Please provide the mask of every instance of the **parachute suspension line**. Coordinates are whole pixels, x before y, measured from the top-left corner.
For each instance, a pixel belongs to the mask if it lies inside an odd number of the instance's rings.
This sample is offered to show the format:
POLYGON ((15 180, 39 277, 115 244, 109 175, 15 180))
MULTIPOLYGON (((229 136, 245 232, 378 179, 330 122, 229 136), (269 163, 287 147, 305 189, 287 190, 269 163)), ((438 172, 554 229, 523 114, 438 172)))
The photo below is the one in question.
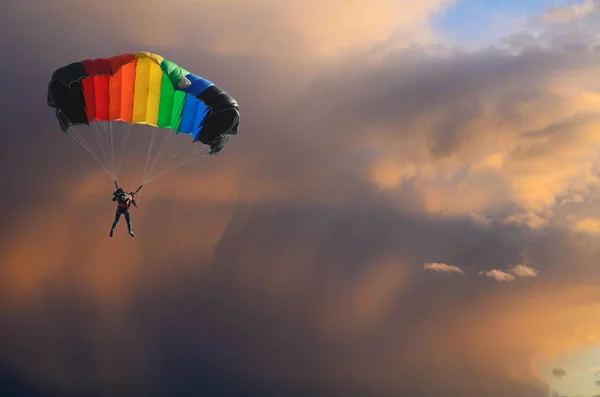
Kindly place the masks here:
POLYGON ((143 188, 137 195, 136 193, 136 199, 137 203, 139 203, 143 192, 143 188))
POLYGON ((120 172, 124 154, 125 149, 129 134, 131 124, 127 123, 121 139, 121 145, 118 157, 116 176, 115 180, 118 179, 120 172))
POLYGON ((112 141, 108 127, 108 122, 102 120, 100 125, 101 125, 104 131, 103 136, 105 136, 109 165, 113 179, 116 179, 114 172, 114 166, 115 164, 113 156, 114 149, 114 145, 112 141))
POLYGON ((142 184, 145 184, 146 180, 147 180, 149 175, 151 175, 152 171, 161 157, 163 153, 168 152, 169 147, 168 143, 171 141, 172 137, 177 135, 169 134, 169 131, 165 129, 163 139, 161 145, 157 151, 157 152, 152 163, 148 169, 146 169, 142 179, 142 184))
POLYGON ((191 151, 189 154, 181 156, 176 164, 169 165, 169 163, 173 158, 180 157, 178 156, 190 146, 188 144, 183 148, 171 156, 159 170, 152 176, 147 176, 144 180, 143 184, 145 185, 164 175, 169 172, 174 170, 186 164, 197 160, 207 155, 210 149, 210 145, 215 141, 222 138, 222 136, 218 136, 212 141, 206 145, 198 145, 201 146, 191 151))
POLYGON ((74 126, 70 128, 74 135, 69 134, 97 161, 97 162, 110 177, 110 173, 107 168, 105 164, 100 157, 94 150, 91 145, 87 142, 82 133, 74 126))
POLYGON ((89 124, 89 132, 94 138, 90 141, 86 140, 83 133, 74 126, 67 131, 71 137, 81 145, 113 180, 117 180, 119 176, 124 157, 124 153, 131 129, 131 124, 127 123, 126 124, 121 135, 121 139, 119 144, 119 129, 115 130, 114 123, 107 121, 96 121, 89 124), (95 149, 91 143, 95 139, 97 146, 95 149))
POLYGON ((99 152, 98 157, 102 157, 104 160, 105 158, 103 146, 100 143, 100 139, 94 125, 92 124, 90 124, 90 128, 91 132, 95 139, 97 144, 100 149, 100 154, 99 152))
POLYGON ((107 163, 113 177, 113 179, 116 179, 115 174, 114 166, 115 164, 113 156, 114 147, 114 143, 112 138, 113 137, 109 135, 112 131, 109 132, 108 127, 108 122, 101 120, 99 122, 99 129, 102 128, 101 135, 104 139, 105 145, 106 145, 107 163))
POLYGON ((96 161, 109 176, 110 178, 111 174, 110 173, 94 151, 89 144, 75 126, 71 126, 67 131, 69 135, 85 149, 96 161))
POLYGON ((106 163, 106 167, 110 172, 111 177, 115 180, 114 167, 114 163, 112 160, 111 152, 112 146, 109 138, 107 133, 106 122, 102 121, 98 121, 97 123, 92 123, 95 129, 97 135, 99 139, 99 144, 100 144, 105 155, 106 163))
MULTIPOLYGON (((189 147, 185 146, 180 149, 171 155, 165 162, 166 164, 163 165, 163 168, 168 165, 171 160, 177 157, 182 153, 186 151, 189 147)), ((143 185, 151 179, 157 179, 150 176, 149 173, 145 173, 144 176, 144 180, 143 185)))
POLYGON ((151 171, 165 149, 166 143, 168 141, 167 130, 165 129, 163 134, 163 138, 160 146, 157 150, 156 154, 153 156, 154 158, 150 164, 150 162, 148 163, 149 167, 146 168, 144 173, 142 177, 142 185, 144 184, 147 176, 151 171))
MULTIPOLYGON (((177 134, 171 136, 163 142, 164 146, 161 145, 162 152, 158 153, 153 163, 151 168, 146 172, 144 174, 142 185, 151 177, 154 167, 161 156, 163 152, 168 151, 166 152, 172 151, 176 148, 176 144, 171 147, 165 143, 176 139, 170 139, 177 136, 177 134), (165 150, 168 148, 170 150, 165 150)), ((166 161, 167 163, 173 158, 185 151, 190 145, 186 145, 178 151, 172 154, 166 161)))
POLYGON ((136 201, 139 205, 141 197, 143 193, 144 189, 142 189, 135 195, 136 199, 136 201))
POLYGON ((103 150, 105 154, 106 160, 107 168, 109 168, 110 160, 110 150, 109 145, 106 138, 106 134, 101 130, 102 123, 100 121, 98 124, 94 124, 96 130, 102 144, 103 150))
POLYGON ((190 156, 180 162, 169 168, 168 168, 149 179, 145 184, 147 184, 180 167, 184 165, 197 160, 207 155, 207 153, 202 153, 194 156, 190 156))
POLYGON ((203 157, 207 155, 210 148, 210 146, 206 145, 202 145, 202 147, 194 150, 177 163, 169 167, 165 166, 155 175, 145 181, 144 185, 145 185, 164 175, 169 172, 174 170, 186 164, 194 161, 203 157))
MULTIPOLYGON (((165 128, 160 147, 156 141, 158 129, 152 129, 143 176, 141 184, 143 186, 184 165, 206 156, 210 149, 210 144, 190 144, 189 140, 183 141, 184 137, 178 140, 179 134, 171 134, 165 128)), ((79 130, 74 126, 67 131, 71 137, 81 145, 94 159, 114 182, 118 179, 124 157, 124 153, 131 129, 131 124, 127 122, 121 137, 120 148, 116 147, 114 126, 112 122, 99 121, 88 124, 99 148, 99 152, 95 151, 79 130)), ((137 197, 138 202, 141 197, 141 190, 137 197)))
POLYGON ((90 124, 90 129, 100 149, 101 154, 102 155, 98 154, 98 158, 102 158, 103 164, 105 164, 105 168, 108 169, 109 160, 107 153, 108 149, 105 146, 104 142, 103 135, 100 131, 98 125, 92 121, 90 124))
POLYGON ((112 157, 112 159, 111 163, 113 167, 114 173, 114 179, 116 180, 117 176, 117 172, 116 165, 117 165, 116 160, 116 156, 114 143, 113 124, 112 122, 107 122, 109 128, 110 134, 111 145, 110 145, 112 157))
POLYGON ((72 138, 90 154, 98 163, 102 168, 106 170, 102 162, 97 155, 76 128, 74 125, 68 128, 67 132, 71 138, 72 138))
POLYGON ((146 181, 147 177, 152 174, 152 172, 157 162, 162 155, 166 150, 168 146, 167 142, 171 141, 172 136, 173 137, 177 135, 172 134, 171 135, 167 129, 164 130, 164 135, 163 140, 159 149, 158 150, 154 160, 151 165, 150 168, 147 173, 144 174, 142 184, 146 181))
MULTIPOLYGON (((153 129, 151 134, 151 138, 146 162, 144 171, 144 175, 146 175, 148 167, 150 157, 151 153, 153 147, 156 134, 156 129, 153 129)), ((142 181, 142 185, 144 184, 142 181)))

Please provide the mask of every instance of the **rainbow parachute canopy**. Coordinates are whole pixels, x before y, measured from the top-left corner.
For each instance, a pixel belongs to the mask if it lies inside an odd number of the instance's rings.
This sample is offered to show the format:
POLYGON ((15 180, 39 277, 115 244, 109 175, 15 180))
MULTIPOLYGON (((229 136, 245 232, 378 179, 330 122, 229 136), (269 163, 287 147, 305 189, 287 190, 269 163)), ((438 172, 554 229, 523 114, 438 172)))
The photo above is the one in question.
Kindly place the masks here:
POLYGON ((54 72, 48 87, 48 105, 56 110, 56 116, 63 131, 80 124, 90 125, 93 121, 120 121, 132 124, 145 124, 169 129, 193 136, 194 140, 210 146, 210 154, 217 154, 222 151, 230 136, 238 133, 240 113, 236 100, 212 82, 188 71, 159 55, 147 52, 139 52, 105 58, 91 59, 73 63, 58 69, 54 72))

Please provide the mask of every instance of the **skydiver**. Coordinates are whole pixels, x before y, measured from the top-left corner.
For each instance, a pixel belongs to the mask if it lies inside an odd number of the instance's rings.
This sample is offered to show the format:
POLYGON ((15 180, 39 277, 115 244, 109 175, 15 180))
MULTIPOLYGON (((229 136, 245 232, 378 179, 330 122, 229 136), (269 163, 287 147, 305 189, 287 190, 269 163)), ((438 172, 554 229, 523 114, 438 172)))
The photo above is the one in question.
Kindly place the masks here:
POLYGON ((125 192, 122 188, 118 188, 113 194, 112 201, 116 201, 118 205, 117 208, 114 222, 110 231, 110 237, 112 237, 115 229, 119 221, 121 215, 124 213, 127 224, 129 233, 132 237, 136 237, 132 230, 132 228, 130 216, 129 209, 132 203, 137 208, 137 204, 134 199, 135 193, 133 192, 125 192))

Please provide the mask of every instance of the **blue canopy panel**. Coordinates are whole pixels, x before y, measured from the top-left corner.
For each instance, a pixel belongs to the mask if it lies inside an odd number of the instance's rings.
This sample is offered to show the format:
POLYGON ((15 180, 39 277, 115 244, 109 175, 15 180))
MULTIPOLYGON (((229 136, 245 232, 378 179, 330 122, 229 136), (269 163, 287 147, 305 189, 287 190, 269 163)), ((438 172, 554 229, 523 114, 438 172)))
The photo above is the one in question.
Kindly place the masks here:
POLYGON ((185 76, 191 83, 191 85, 183 90, 185 92, 193 95, 199 97, 206 89, 214 84, 214 83, 206 79, 194 74, 189 73, 185 76))
POLYGON ((206 89, 214 85, 212 82, 199 76, 190 73, 185 77, 192 82, 190 86, 182 90, 187 93, 183 111, 182 114, 182 120, 178 130, 179 132, 188 134, 193 136, 196 143, 199 139, 206 117, 209 113, 210 109, 205 103, 198 98, 206 89))
POLYGON ((208 114, 210 109, 200 100, 193 95, 187 93, 182 114, 182 120, 178 129, 180 133, 188 134, 194 137, 194 141, 199 141, 199 137, 206 117, 208 114))

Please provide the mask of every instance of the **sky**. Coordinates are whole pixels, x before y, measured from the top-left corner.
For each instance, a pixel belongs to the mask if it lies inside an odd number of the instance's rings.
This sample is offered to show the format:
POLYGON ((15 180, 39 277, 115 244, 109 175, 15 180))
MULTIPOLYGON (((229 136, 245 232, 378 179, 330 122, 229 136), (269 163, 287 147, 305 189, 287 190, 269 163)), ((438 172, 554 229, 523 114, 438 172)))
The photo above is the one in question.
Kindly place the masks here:
MULTIPOLYGON (((0 17, 3 87, 0 110, 0 219, 0 395, 20 397, 55 396, 354 396, 493 397, 600 396, 600 184, 600 2, 587 2, 434 0, 350 0, 223 1, 203 0, 74 2, 67 0, 7 0, 0 17), (138 207, 133 209, 134 239, 121 223, 112 239, 108 234, 114 216, 113 183, 88 153, 60 129, 45 97, 52 71, 73 61, 140 51, 155 52, 218 84, 240 102, 241 129, 221 154, 189 163, 145 186, 138 207)), ((139 183, 149 141, 149 127, 133 126, 119 183, 133 190, 139 183)))
POLYGON ((437 14, 433 15, 434 27, 444 34, 452 42, 464 45, 488 45, 501 38, 512 33, 532 18, 546 14, 553 9, 566 7, 580 4, 582 2, 575 0, 530 0, 526 1, 512 0, 489 0, 485 1, 469 0, 463 0, 454 2, 437 14))

